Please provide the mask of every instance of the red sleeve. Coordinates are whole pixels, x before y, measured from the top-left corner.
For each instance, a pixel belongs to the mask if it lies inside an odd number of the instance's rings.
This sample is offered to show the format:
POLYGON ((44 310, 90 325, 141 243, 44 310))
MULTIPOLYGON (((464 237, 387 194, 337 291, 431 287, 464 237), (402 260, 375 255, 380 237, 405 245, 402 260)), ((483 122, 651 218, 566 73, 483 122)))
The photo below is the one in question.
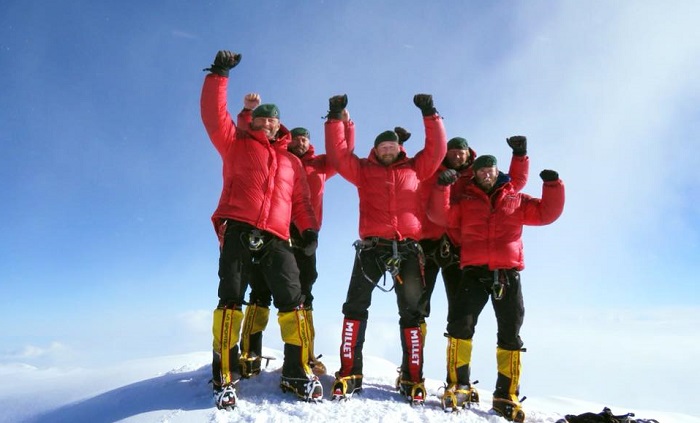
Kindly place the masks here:
POLYGON ((537 226, 546 225, 555 221, 562 214, 565 200, 565 190, 563 182, 560 180, 549 182, 543 182, 542 197, 541 199, 532 198, 523 194, 525 203, 524 216, 523 224, 537 226))
POLYGON ((446 134, 442 120, 438 114, 430 116, 423 117, 425 129, 425 147, 415 155, 416 169, 416 174, 419 180, 425 180, 431 177, 439 167, 447 151, 447 143, 446 134))
POLYGON ((235 138, 236 128, 227 109, 227 89, 228 79, 215 74, 210 74, 205 77, 200 101, 201 117, 211 141, 222 157, 228 149, 235 138))
POLYGON ((450 187, 435 184, 430 192, 426 213, 429 219, 434 223, 442 227, 447 227, 450 208, 450 187))
POLYGON ((350 145, 354 146, 354 124, 352 121, 344 122, 337 120, 328 120, 325 125, 325 140, 326 154, 336 171, 347 180, 357 186, 359 181, 360 173, 360 160, 349 147, 350 145), (349 135, 350 139, 345 138, 349 135))
POLYGON ((525 186, 527 182, 529 174, 529 158, 526 156, 517 156, 513 155, 510 164, 509 175, 511 179, 511 184, 516 192, 520 192, 525 186))
POLYGON ((252 122, 252 110, 242 109, 239 113, 237 117, 237 127, 241 130, 249 130, 250 126, 252 122))
POLYGON ((307 229, 312 229, 319 231, 319 225, 316 219, 311 203, 310 196, 310 192, 305 172, 303 166, 298 159, 295 163, 295 170, 294 185, 292 203, 292 223, 302 232, 307 229))
POLYGON ((317 173, 325 175, 326 180, 337 174, 335 167, 331 164, 330 160, 327 154, 316 155, 311 165, 317 173))

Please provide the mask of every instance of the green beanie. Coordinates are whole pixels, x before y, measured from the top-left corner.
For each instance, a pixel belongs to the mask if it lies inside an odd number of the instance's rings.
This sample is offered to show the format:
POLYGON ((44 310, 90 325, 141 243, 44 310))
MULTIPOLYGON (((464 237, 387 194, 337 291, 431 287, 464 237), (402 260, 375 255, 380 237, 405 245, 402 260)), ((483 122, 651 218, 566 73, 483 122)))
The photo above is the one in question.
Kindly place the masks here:
POLYGON ((280 115, 279 110, 275 104, 261 104, 253 110, 252 115, 253 118, 262 117, 275 118, 279 119, 280 115))
POLYGON ((377 147, 380 143, 388 141, 393 142, 399 142, 399 138, 396 132, 387 130, 379 134, 376 138, 374 143, 374 147, 377 147))
POLYGON ((473 163, 472 167, 474 172, 482 168, 495 166, 497 165, 497 161, 495 157, 491 155, 481 155, 476 158, 473 163))
POLYGON ((450 139, 447 144, 447 149, 453 149, 468 150, 469 148, 468 143, 466 139, 461 137, 455 137, 451 139, 450 139))
POLYGON ((306 128, 300 127, 296 127, 291 130, 291 136, 293 137, 300 136, 304 136, 308 138, 310 138, 310 134, 308 130, 306 128))

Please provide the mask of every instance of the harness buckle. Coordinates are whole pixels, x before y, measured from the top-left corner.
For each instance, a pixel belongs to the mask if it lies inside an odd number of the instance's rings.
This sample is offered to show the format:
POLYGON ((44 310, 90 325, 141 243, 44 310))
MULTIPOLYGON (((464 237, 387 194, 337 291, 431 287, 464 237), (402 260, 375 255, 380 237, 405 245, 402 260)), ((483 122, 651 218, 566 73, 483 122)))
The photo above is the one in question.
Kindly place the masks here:
POLYGON ((248 248, 252 251, 260 251, 263 247, 264 242, 264 238, 262 233, 259 229, 255 229, 250 231, 248 235, 248 241, 249 243, 248 248))

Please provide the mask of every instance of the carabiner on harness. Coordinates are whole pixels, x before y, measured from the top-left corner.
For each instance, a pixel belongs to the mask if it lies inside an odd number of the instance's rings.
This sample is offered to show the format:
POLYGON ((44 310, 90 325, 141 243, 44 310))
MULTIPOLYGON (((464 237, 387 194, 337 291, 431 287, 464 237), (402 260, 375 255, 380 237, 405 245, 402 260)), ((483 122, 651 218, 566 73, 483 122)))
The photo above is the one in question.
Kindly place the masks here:
POLYGON ((451 256, 451 247, 450 243, 446 237, 444 237, 440 240, 439 249, 439 253, 441 258, 446 259, 451 256))
POLYGON ((399 275, 402 258, 398 252, 397 240, 392 242, 392 255, 385 260, 385 269, 391 274, 393 279, 401 284, 403 283, 399 275))
POLYGON ((507 275, 505 271, 496 269, 494 272, 492 291, 494 300, 501 300, 506 293, 506 288, 509 284, 507 275))
MULTIPOLYGON (((392 281, 398 281, 399 283, 403 283, 399 275, 400 266, 402 259, 398 252, 397 241, 393 241, 392 255, 385 259, 377 257, 377 265, 384 268, 384 272, 388 270, 392 277, 392 281)), ((376 287, 385 292, 391 292, 394 288, 395 284, 393 282, 390 288, 385 288, 379 284, 379 281, 375 282, 366 274, 360 258, 361 252, 365 249, 370 249, 375 248, 377 244, 376 240, 356 240, 353 244, 356 250, 356 256, 360 265, 360 269, 365 280, 376 287)), ((384 274, 384 286, 386 283, 386 275, 384 274)))

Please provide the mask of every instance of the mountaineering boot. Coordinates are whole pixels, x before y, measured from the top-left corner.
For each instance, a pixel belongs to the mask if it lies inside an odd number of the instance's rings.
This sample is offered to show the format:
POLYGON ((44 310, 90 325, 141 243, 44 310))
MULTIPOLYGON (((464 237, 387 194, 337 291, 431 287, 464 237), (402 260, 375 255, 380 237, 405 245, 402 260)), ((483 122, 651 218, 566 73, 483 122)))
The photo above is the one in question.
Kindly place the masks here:
POLYGON ((223 409, 228 411, 232 411, 235 407, 237 402, 236 387, 236 383, 232 383, 223 387, 215 388, 214 393, 214 398, 215 404, 218 409, 223 409))
POLYGON ((472 339, 458 339, 447 335, 447 347, 446 351, 447 365, 447 386, 441 401, 444 410, 455 410, 479 402, 479 397, 478 392, 472 385, 470 378, 470 362, 472 350, 472 339))
POLYGON ((414 405, 418 404, 423 405, 426 395, 422 371, 423 367, 423 334, 420 327, 407 327, 401 329, 401 336, 403 356, 402 361, 401 372, 399 380, 399 392, 405 397, 414 405))
POLYGON ((242 378, 249 378, 259 374, 261 370, 262 342, 263 333, 269 321, 269 308, 255 304, 250 304, 246 307, 243 320, 240 345, 241 353, 239 364, 242 378))
POLYGON ((303 309, 299 308, 291 311, 278 313, 278 320, 284 345, 284 360, 280 385, 283 392, 293 392, 297 397, 306 401, 321 401, 323 396, 323 388, 317 377, 312 373, 308 363, 308 348, 309 336, 306 321, 306 315, 303 309))
POLYGON ((506 399, 494 397, 492 405, 492 410, 497 414, 505 418, 506 420, 511 421, 518 423, 523 423, 525 419, 525 414, 523 410, 519 401, 510 401, 506 399))
POLYGON ((314 375, 310 375, 307 377, 293 378, 295 377, 287 377, 283 375, 280 380, 280 387, 284 393, 291 392, 295 394, 298 398, 308 402, 315 402, 322 401, 323 397, 323 388, 318 378, 314 375))
POLYGON ((340 355, 341 365, 340 370, 336 372, 331 396, 332 400, 345 400, 350 398, 353 394, 362 391, 362 377, 363 359, 362 352, 364 341, 366 326, 366 320, 363 321, 350 319, 346 317, 343 321, 342 330, 342 339, 340 349, 340 355))
POLYGON ((399 393, 405 397, 412 405, 423 405, 427 395, 423 378, 420 382, 415 382, 408 380, 400 380, 399 389, 399 393))
POLYGON ((313 319, 313 313, 312 309, 305 310, 306 316, 306 320, 308 328, 309 336, 309 365, 314 375, 321 377, 327 373, 326 367, 319 359, 321 355, 316 356, 314 351, 315 331, 313 319))
POLYGON ((362 375, 358 375, 340 376, 337 371, 335 375, 336 377, 332 389, 332 393, 331 400, 346 400, 352 397, 353 394, 358 393, 362 390, 362 375))
POLYGON ((461 408, 467 408, 474 404, 479 404, 479 395, 477 390, 473 387, 469 385, 463 385, 455 384, 447 386, 441 399, 443 409, 447 411, 456 411, 461 408))
POLYGON ((238 335, 240 331, 242 317, 242 312, 235 306, 228 306, 218 307, 214 310, 212 327, 213 341, 212 379, 215 403, 218 408, 233 409, 236 404, 236 384, 240 378, 239 366, 234 364, 238 362, 238 335))
POLYGON ((520 356, 522 350, 508 350, 498 347, 497 350, 497 360, 498 372, 496 384, 496 388, 493 395, 492 409, 498 414, 510 421, 523 422, 525 418, 525 414, 518 399, 519 391, 519 381, 522 368, 520 356))

